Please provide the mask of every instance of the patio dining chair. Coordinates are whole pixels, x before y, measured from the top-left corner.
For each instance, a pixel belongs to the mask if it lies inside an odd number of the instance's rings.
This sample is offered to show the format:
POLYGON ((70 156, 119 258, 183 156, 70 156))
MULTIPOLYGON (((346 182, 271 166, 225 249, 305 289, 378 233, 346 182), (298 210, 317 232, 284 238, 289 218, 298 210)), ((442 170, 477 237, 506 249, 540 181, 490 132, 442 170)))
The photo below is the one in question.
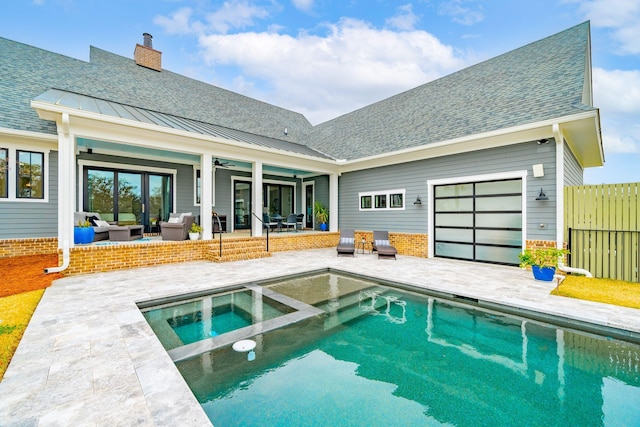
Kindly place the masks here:
POLYGON ((297 215, 295 214, 289 214, 285 222, 283 222, 283 226, 286 226, 288 232, 292 227, 294 231, 297 231, 297 215))

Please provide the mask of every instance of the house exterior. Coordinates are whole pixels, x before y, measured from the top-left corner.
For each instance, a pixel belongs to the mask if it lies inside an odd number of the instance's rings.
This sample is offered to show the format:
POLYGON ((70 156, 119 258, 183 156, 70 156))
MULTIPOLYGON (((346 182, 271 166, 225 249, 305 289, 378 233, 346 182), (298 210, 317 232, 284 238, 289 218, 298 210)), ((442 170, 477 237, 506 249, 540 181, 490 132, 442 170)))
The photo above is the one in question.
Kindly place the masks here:
MULTIPOLYGON (((148 231, 172 212, 191 212, 205 219, 215 213, 224 218, 226 231, 250 229, 253 237, 262 236, 261 214, 305 213, 305 227, 318 228, 310 212, 318 200, 330 209, 329 229, 386 230, 398 237, 407 236, 425 249, 406 253, 517 265, 517 254, 529 244, 563 244, 563 186, 582 184, 584 168, 604 165, 598 108, 593 107, 589 22, 585 22, 562 32, 313 127, 303 115, 164 70, 160 51, 154 50, 148 33, 131 60, 91 46, 89 63, 0 38, 0 239, 57 238, 58 247, 73 241, 74 211, 100 212, 107 220, 143 224, 148 231)), ((204 240, 212 239, 213 221, 202 220, 204 240)))

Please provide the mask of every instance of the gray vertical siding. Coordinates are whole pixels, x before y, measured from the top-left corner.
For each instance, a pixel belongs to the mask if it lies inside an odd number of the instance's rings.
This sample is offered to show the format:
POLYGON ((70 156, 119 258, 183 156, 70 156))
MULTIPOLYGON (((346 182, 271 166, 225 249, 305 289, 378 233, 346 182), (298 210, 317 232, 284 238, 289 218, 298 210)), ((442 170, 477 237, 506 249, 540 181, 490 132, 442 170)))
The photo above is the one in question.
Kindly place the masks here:
POLYGON ((583 185, 584 181, 584 170, 581 166, 566 142, 564 144, 564 186, 576 186, 583 185))
POLYGON ((555 192, 555 144, 539 145, 533 142, 419 161, 369 170, 345 173, 340 177, 339 186, 339 223, 341 228, 352 228, 365 230, 382 229, 399 232, 420 233, 428 233, 429 215, 427 203, 427 180, 453 178, 523 170, 528 170, 526 194, 528 239, 555 239, 555 208, 557 198, 555 192), (359 212, 358 192, 379 191, 405 188, 405 210, 397 211, 388 210, 359 212), (540 178, 533 178, 532 164, 543 163, 545 175, 540 178), (542 187, 550 200, 543 202, 534 200, 542 187), (422 206, 412 204, 419 194, 423 202, 422 206), (545 224, 544 228, 538 227, 541 222, 545 224))
MULTIPOLYGON (((36 201, 32 202, 6 201, 0 202, 0 238, 4 239, 21 238, 56 237, 57 233, 58 203, 58 151, 51 151, 49 154, 49 167, 45 184, 49 190, 49 202, 44 202, 36 201)), ((9 188, 10 192, 16 190, 9 188)))

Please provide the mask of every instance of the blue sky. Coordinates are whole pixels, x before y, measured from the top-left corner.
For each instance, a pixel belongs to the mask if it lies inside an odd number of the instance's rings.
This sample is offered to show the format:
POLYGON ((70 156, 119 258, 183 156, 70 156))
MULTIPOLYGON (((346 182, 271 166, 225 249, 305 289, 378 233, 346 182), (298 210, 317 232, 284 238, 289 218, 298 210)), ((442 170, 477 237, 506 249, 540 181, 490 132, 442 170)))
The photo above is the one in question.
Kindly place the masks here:
POLYGON ((373 0, 110 0, 3 0, 0 4, 0 36, 86 61, 91 45, 132 59, 135 43, 142 43, 142 32, 153 34, 153 47, 163 52, 163 68, 302 113, 314 124, 319 123, 571 27, 587 20, 591 20, 594 105, 600 109, 606 163, 604 167, 587 169, 585 179, 586 184, 640 182, 640 24, 640 2, 636 0, 423 0, 403 1, 373 0))

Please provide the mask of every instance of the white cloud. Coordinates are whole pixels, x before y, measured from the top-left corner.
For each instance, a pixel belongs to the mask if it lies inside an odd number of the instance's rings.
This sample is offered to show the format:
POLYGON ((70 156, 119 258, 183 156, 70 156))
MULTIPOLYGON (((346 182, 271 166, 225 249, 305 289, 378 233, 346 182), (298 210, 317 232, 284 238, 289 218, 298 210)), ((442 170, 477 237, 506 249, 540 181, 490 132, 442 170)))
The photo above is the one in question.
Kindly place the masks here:
POLYGON ((470 2, 467 0, 449 0, 439 5, 439 13, 442 15, 446 15, 451 17, 453 21, 460 24, 469 26, 480 22, 484 19, 484 15, 482 11, 482 7, 478 6, 477 11, 463 5, 470 2))
POLYGON ((296 8, 303 11, 308 11, 312 9, 314 4, 314 0, 292 0, 292 3, 294 6, 296 8))
POLYGON ((240 29, 250 27, 254 25, 254 19, 265 19, 269 14, 266 9, 250 4, 246 1, 239 1, 233 0, 225 2, 220 9, 212 13, 208 14, 207 19, 211 29, 220 33, 226 33, 231 29, 240 29))
POLYGON ((618 114, 630 114, 640 118, 640 70, 606 70, 596 67, 593 72, 594 97, 596 106, 613 113, 618 114))
POLYGON ((593 68, 594 105, 601 110, 603 138, 605 152, 620 153, 640 153, 640 123, 638 119, 640 115, 640 70, 625 71, 621 70, 605 70, 601 68, 593 68))
MULTIPOLYGON (((397 32, 377 29, 362 21, 351 19, 344 19, 335 24, 327 24, 327 36, 311 35, 304 33, 295 36, 267 33, 213 34, 199 37, 205 60, 210 64, 240 67, 243 77, 240 81, 243 90, 260 87, 247 95, 259 97, 271 103, 303 113, 314 123, 321 122, 439 77, 463 66, 463 60, 455 56, 453 49, 440 43, 434 36, 424 31, 411 31, 397 32)), ((241 91, 236 86, 230 89, 241 91)))
POLYGON ((621 53, 627 53, 636 54, 640 53, 640 45, 638 41, 640 37, 640 2, 637 0, 566 0, 569 2, 579 4, 579 10, 587 20, 588 18, 594 27, 609 28, 613 30, 612 38, 620 44, 621 53))
POLYGON ((234 29, 243 29, 253 26, 257 19, 263 19, 269 16, 268 12, 265 8, 253 5, 244 0, 232 0, 223 3, 221 7, 213 12, 206 14, 205 20, 206 24, 196 19, 193 19, 193 9, 186 7, 173 12, 169 17, 161 16, 154 17, 154 23, 161 27, 169 34, 205 34, 208 32, 214 32, 224 34, 234 29))
POLYGON ((395 16, 387 19, 386 22, 388 26, 401 30, 412 30, 415 28, 415 24, 419 21, 419 16, 413 13, 413 8, 412 4, 407 4, 398 8, 398 14, 395 16))
POLYGON ((178 10, 171 14, 170 17, 158 16, 154 17, 154 23, 162 28, 167 34, 188 34, 196 32, 200 25, 190 22, 192 13, 192 9, 186 7, 178 10))

